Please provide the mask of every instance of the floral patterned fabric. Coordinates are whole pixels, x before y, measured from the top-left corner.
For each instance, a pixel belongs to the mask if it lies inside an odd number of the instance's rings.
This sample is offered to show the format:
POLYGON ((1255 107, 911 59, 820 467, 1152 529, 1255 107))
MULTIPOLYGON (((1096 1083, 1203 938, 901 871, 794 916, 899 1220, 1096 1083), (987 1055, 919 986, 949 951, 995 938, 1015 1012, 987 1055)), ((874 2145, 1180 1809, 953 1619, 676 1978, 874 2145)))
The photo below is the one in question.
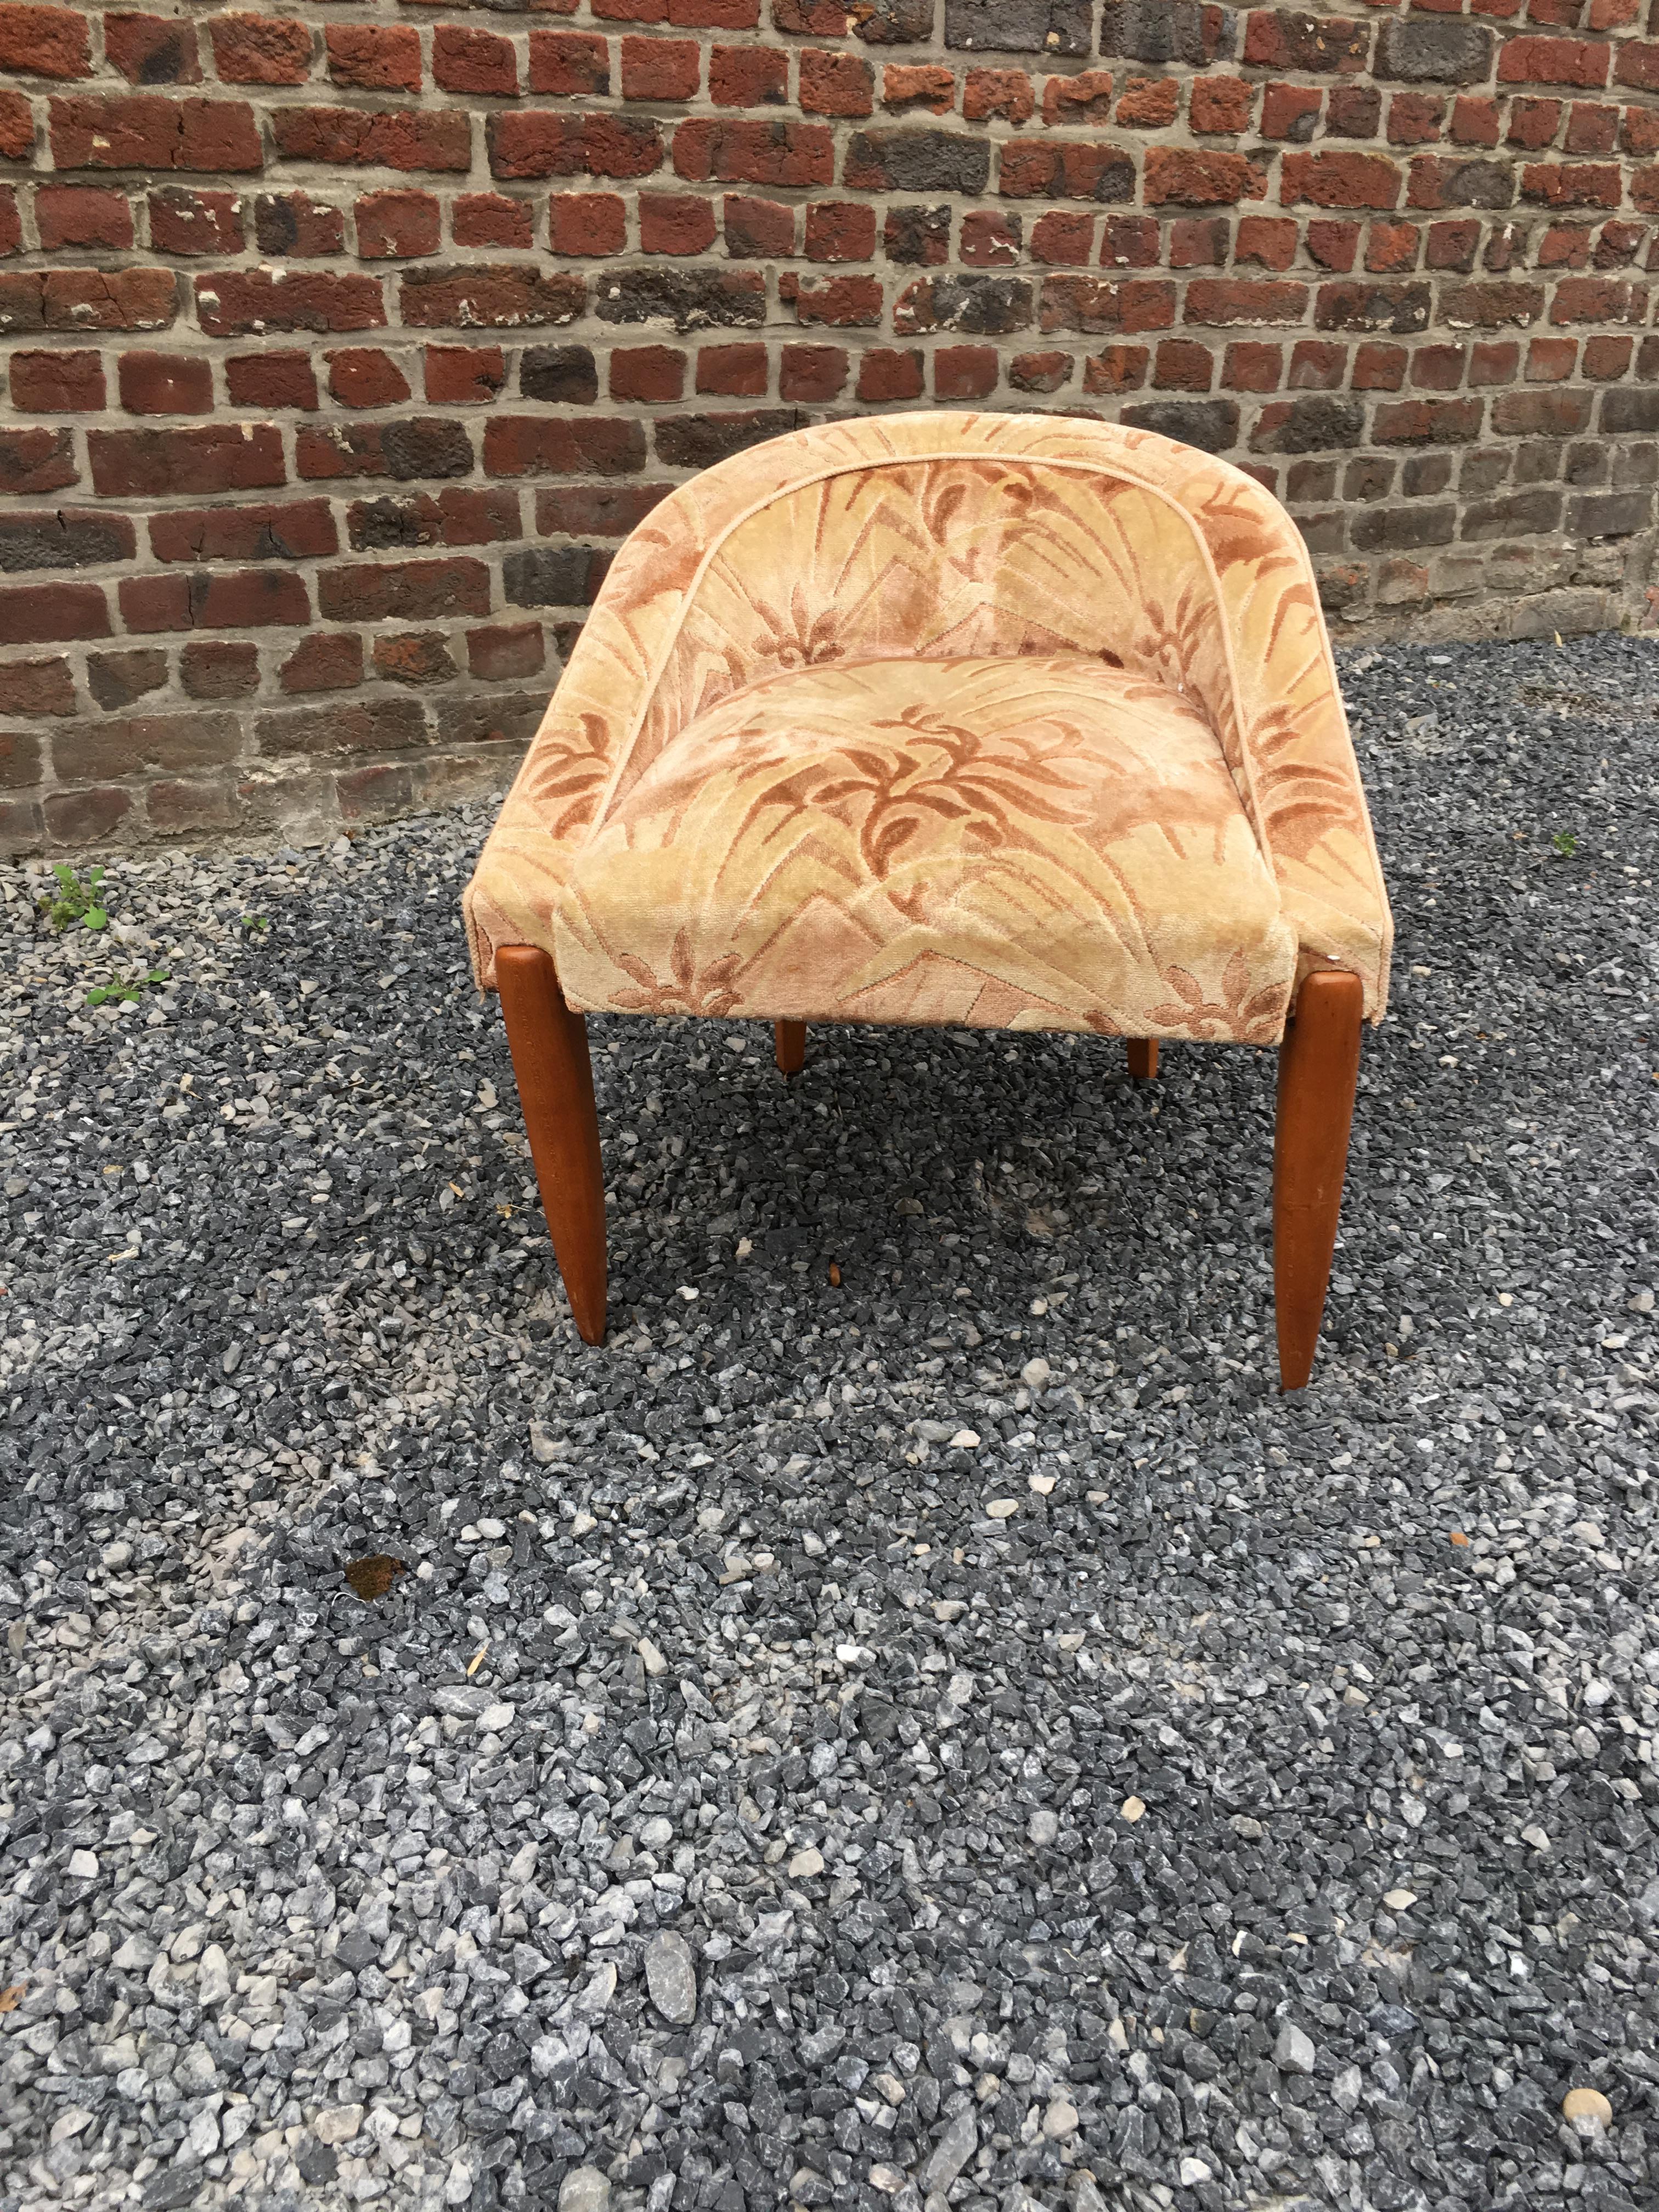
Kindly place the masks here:
POLYGON ((1149 434, 1066 418, 921 414, 830 424, 751 449, 680 488, 636 530, 614 566, 482 856, 465 902, 476 973, 488 985, 496 946, 531 943, 550 951, 568 1001, 580 1009, 1091 1030, 1145 1036, 1279 1040, 1300 973, 1334 963, 1360 974, 1373 1019, 1386 999, 1390 920, 1315 589, 1301 538, 1272 497, 1230 465, 1149 434))

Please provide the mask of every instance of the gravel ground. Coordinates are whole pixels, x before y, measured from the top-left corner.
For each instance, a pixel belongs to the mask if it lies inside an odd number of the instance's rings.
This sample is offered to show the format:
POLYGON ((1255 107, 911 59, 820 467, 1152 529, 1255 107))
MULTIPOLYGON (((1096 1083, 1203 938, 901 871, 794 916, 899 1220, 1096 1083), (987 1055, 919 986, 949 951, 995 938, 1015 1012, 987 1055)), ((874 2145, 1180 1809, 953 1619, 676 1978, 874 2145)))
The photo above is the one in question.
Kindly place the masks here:
POLYGON ((1267 1228, 1272 1067, 1261 1053, 1170 1048, 1158 1085, 1133 1088, 1119 1048, 1083 1039, 821 1030, 791 1086, 754 1026, 594 1024, 611 1194, 614 1334, 603 1352, 576 1342, 546 1252, 498 1019, 466 981, 455 902, 484 822, 475 808, 311 852, 112 863, 106 933, 37 922, 38 871, 5 878, 0 1607, 9 1643, 0 1747, 0 2204, 428 2206, 943 2212, 1652 2206, 1659 2197, 1659 1608, 1655 1599, 1655 851, 1659 643, 1617 639, 1365 653, 1346 671, 1401 927, 1395 1012, 1367 1052, 1344 1239, 1315 1387, 1294 1401, 1273 1390, 1267 1228), (373 1554, 404 1563, 381 1595, 358 1595, 343 1569, 373 1554), (88 989, 162 966, 169 979, 92 1008, 88 989))

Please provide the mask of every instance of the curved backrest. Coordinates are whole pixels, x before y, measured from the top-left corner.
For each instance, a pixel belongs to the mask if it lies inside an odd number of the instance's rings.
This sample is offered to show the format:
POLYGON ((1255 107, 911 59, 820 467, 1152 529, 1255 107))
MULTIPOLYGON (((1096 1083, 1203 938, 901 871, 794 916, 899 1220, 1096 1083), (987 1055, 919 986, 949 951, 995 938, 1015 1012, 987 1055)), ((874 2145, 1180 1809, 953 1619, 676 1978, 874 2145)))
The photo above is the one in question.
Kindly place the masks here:
POLYGON ((1249 805, 1246 690, 1239 679, 1230 603, 1263 589, 1298 596, 1321 647, 1324 638, 1301 541, 1285 514, 1263 489, 1223 462, 1149 434, 1071 418, 931 414, 867 418, 790 434, 734 458, 682 488, 636 532, 623 561, 649 599, 674 570, 678 600, 642 686, 637 714, 612 765, 609 795, 625 791, 684 724, 741 686, 786 669, 834 659, 1076 652, 1100 657, 1187 693, 1212 721, 1249 805))

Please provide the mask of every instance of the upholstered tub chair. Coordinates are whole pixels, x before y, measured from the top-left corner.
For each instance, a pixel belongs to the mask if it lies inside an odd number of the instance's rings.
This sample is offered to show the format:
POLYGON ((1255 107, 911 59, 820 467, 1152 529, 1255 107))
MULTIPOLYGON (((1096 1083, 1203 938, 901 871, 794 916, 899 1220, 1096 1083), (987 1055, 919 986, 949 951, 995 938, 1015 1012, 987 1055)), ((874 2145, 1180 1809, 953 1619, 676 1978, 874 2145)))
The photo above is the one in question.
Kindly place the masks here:
POLYGON ((498 993, 556 1255, 580 1335, 599 1342, 605 1328, 604 1182, 584 1014, 642 1012, 772 1020, 780 1067, 799 1069, 807 1023, 916 1024, 1094 1033, 1127 1039, 1131 1073, 1153 1078, 1161 1039, 1279 1048, 1274 1192, 1275 1286, 1282 1385, 1300 1389, 1310 1374, 1336 1231, 1363 1023, 1382 1016, 1391 939, 1389 912, 1312 574, 1297 532, 1266 489, 1224 462, 1153 434, 1078 418, 925 412, 844 421, 782 436, 714 466, 663 499, 621 549, 477 864, 464 906, 476 981, 498 993))

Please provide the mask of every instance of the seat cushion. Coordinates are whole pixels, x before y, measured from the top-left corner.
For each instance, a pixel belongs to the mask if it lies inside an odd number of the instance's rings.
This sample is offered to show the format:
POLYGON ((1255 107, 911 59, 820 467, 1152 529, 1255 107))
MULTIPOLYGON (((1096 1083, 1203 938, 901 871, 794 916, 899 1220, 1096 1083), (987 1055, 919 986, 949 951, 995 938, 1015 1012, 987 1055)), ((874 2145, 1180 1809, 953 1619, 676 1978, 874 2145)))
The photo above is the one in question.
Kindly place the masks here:
POLYGON ((621 775, 574 859, 551 916, 556 961, 566 995, 576 1007, 867 1022, 946 1024, 1274 1042, 1281 1034, 1296 974, 1297 945, 1214 732, 1180 693, 1083 654, 978 659, 830 660, 756 682, 690 720, 633 781, 621 775))

